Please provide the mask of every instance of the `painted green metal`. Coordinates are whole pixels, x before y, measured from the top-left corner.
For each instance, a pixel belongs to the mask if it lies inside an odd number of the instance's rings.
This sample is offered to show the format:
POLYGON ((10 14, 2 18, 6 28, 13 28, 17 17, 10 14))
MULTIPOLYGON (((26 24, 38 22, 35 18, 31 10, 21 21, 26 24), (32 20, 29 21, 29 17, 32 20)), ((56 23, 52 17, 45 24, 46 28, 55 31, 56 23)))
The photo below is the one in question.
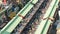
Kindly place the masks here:
POLYGON ((0 31, 0 34, 10 34, 20 22, 22 19, 23 18, 17 15, 19 14, 23 16, 27 16, 26 15, 34 5, 33 4, 37 3, 38 1, 37 0, 33 0, 33 1, 37 1, 35 3, 31 4, 31 1, 28 2, 24 8, 20 11, 18 13, 6 26, 0 31))
MULTIPOLYGON (((45 23, 45 27, 42 33, 42 34, 46 34, 48 30, 51 23, 53 23, 51 20, 47 20, 46 25, 45 23)), ((49 17, 52 17, 53 18, 55 12, 59 1, 56 1, 56 2, 51 12, 49 17)))
POLYGON ((54 13, 55 13, 56 7, 58 4, 59 0, 52 0, 52 1, 48 9, 47 9, 46 13, 43 18, 47 18, 46 20, 42 20, 40 24, 39 26, 38 24, 38 27, 35 33, 36 34, 47 34, 48 29, 51 23, 52 23, 51 20, 50 21, 47 17, 53 17, 54 13))

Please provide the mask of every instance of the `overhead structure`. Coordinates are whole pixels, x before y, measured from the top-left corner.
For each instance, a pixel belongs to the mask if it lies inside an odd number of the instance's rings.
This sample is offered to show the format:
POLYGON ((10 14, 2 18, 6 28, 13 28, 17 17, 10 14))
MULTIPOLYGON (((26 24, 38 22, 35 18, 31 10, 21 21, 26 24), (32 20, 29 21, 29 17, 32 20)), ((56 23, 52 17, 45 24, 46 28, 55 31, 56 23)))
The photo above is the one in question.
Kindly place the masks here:
MULTIPOLYGON (((37 2, 40 0, 31 0, 19 11, 13 19, 8 22, 6 26, 1 29, 0 34, 11 34, 13 31, 17 26, 25 17, 29 12, 35 5, 36 3, 39 4, 37 2)), ((35 32, 33 33, 36 34, 47 34, 47 32, 49 28, 49 27, 53 21, 52 22, 54 14, 58 5, 59 1, 60 0, 52 0, 47 10, 46 9, 46 13, 45 13, 43 18, 42 19, 35 32)), ((11 7, 11 3, 8 8, 2 10, 1 12, 0 10, 0 17, 2 13, 5 12, 7 12, 5 11, 9 8, 10 10, 12 6, 11 7)), ((4 0, 4 3, 6 3, 6 0, 4 0)), ((19 1, 20 0, 16 1, 19 2, 19 1)), ((36 7, 35 6, 35 8, 36 8, 36 7)))
POLYGON ((59 2, 59 0, 52 0, 52 1, 49 7, 46 12, 46 13, 43 18, 47 18, 44 20, 42 18, 41 24, 40 22, 40 26, 39 24, 38 27, 35 33, 36 34, 47 34, 47 32, 51 23, 52 23, 51 19, 48 18, 53 18, 55 11, 59 2))
POLYGON ((20 22, 26 14, 27 14, 34 5, 35 4, 39 1, 37 0, 31 0, 33 1, 29 1, 24 8, 20 11, 19 12, 7 25, 0 31, 0 34, 10 34, 20 22), (20 14, 21 16, 19 16, 20 14), (21 17, 22 15, 23 17, 21 17))

